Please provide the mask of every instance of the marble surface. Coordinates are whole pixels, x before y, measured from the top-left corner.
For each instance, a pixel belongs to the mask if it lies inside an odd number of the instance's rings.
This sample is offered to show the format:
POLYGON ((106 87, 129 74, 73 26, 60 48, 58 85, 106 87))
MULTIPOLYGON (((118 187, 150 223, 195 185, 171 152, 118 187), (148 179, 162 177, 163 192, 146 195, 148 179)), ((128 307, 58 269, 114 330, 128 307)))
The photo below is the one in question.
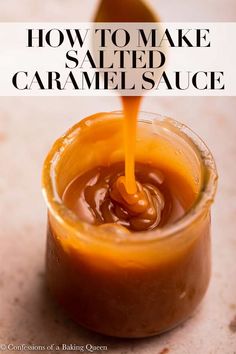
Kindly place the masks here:
MULTIPOLYGON (((107 352, 113 354, 173 354, 236 354, 236 327, 233 321, 236 315, 236 185, 235 173, 236 141, 236 98, 198 98, 194 97, 182 98, 146 98, 141 109, 170 116, 187 124, 205 140, 215 156, 220 178, 217 196, 212 211, 213 269, 211 283, 205 299, 193 317, 174 330, 161 336, 139 340, 120 340, 104 337, 85 330, 74 324, 54 303, 48 294, 44 282, 44 265, 46 218, 46 208, 41 194, 40 181, 43 160, 53 141, 69 127, 80 119, 97 111, 115 110, 121 108, 118 98, 20 98, 0 97, 0 343, 27 344, 55 344, 70 343, 80 345, 88 343, 108 346, 107 352)), ((60 0, 0 0, 0 21, 84 21, 89 20, 94 9, 95 1, 70 0, 64 1, 60 0)), ((164 21, 236 21, 236 7, 235 0, 178 1, 152 0, 153 5, 158 8, 164 21)))

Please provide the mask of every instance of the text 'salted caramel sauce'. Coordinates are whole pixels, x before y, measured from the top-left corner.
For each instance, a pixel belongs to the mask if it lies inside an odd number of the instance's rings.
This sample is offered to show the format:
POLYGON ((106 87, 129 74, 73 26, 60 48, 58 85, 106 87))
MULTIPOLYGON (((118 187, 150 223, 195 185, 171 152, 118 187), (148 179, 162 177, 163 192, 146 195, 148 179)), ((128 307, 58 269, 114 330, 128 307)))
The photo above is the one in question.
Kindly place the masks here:
MULTIPOLYGON (((210 207, 215 193, 217 176, 213 159, 206 146, 189 129, 170 119, 141 113, 137 124, 140 97, 123 97, 123 113, 100 113, 82 120, 54 144, 44 164, 43 177, 43 189, 49 210, 48 218, 47 265, 47 281, 52 294, 76 322, 100 333, 120 337, 142 337, 154 335, 172 328, 189 316, 200 302, 208 286, 210 275, 210 207)), ((141 0, 102 0, 95 20, 101 22, 144 21, 151 22, 157 19, 141 0)))

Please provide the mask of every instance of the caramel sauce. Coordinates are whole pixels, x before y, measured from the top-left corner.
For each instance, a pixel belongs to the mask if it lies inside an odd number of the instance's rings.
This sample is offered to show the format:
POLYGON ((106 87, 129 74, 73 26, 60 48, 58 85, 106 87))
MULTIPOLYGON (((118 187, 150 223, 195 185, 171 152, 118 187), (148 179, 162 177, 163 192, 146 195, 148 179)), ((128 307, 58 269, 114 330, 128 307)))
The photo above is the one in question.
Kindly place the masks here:
MULTIPOLYGON (((122 100, 124 115, 124 133, 125 155, 125 188, 127 193, 132 195, 133 194, 137 194, 137 186, 135 178, 135 155, 136 133, 137 119, 139 107, 141 101, 141 97, 133 97, 123 96, 122 100)), ((119 189, 120 183, 116 184, 116 185, 120 192, 122 198, 122 190, 119 189)), ((139 187, 142 188, 142 186, 139 187)))
POLYGON ((79 216, 80 219, 91 224, 109 227, 114 224, 121 226, 123 231, 123 227, 131 231, 141 231, 154 229, 174 222, 185 214, 186 210, 190 207, 193 194, 191 187, 182 179, 180 183, 182 188, 176 190, 172 190, 171 183, 175 177, 172 172, 171 181, 169 178, 165 179, 166 175, 151 165, 141 163, 137 163, 135 168, 137 183, 137 191, 133 194, 128 194, 125 187, 124 168, 124 164, 120 162, 107 167, 101 166, 95 168, 85 173, 78 177, 69 185, 64 194, 64 203, 79 216), (185 194, 186 198, 183 201, 178 191, 185 194))

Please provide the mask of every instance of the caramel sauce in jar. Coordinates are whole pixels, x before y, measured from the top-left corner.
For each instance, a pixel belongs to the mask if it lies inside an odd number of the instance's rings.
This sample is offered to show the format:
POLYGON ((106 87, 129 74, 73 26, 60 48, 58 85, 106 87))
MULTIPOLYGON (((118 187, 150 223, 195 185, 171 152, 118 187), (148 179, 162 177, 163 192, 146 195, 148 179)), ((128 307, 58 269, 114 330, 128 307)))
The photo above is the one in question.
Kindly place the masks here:
POLYGON ((50 291, 58 301, 75 321, 88 328, 103 334, 120 337, 143 337, 158 334, 170 329, 187 318, 199 304, 207 289, 210 277, 210 209, 216 189, 217 175, 213 159, 209 151, 199 138, 187 128, 172 120, 155 115, 141 113, 137 128, 135 155, 135 173, 136 193, 140 192, 139 183, 159 204, 155 207, 156 215, 152 212, 143 215, 147 210, 142 203, 137 205, 136 200, 142 200, 143 196, 136 198, 134 193, 129 194, 125 187, 125 148, 123 143, 124 131, 124 117, 122 113, 100 113, 82 120, 54 144, 44 164, 43 177, 43 189, 49 210, 48 218, 47 265, 47 280, 50 291))
MULTIPOLYGON (((122 97, 123 113, 100 113, 82 120, 54 144, 44 164, 43 177, 43 190, 48 205, 47 280, 51 293, 77 323, 103 334, 119 337, 140 337, 151 336, 169 330, 187 318, 199 304, 207 288, 210 277, 210 208, 216 189, 217 174, 212 156, 201 140, 185 127, 172 120, 155 115, 141 113, 138 124, 137 119, 141 97, 122 97)), ((101 0, 95 19, 98 22, 157 22, 158 18, 142 0, 101 0)))

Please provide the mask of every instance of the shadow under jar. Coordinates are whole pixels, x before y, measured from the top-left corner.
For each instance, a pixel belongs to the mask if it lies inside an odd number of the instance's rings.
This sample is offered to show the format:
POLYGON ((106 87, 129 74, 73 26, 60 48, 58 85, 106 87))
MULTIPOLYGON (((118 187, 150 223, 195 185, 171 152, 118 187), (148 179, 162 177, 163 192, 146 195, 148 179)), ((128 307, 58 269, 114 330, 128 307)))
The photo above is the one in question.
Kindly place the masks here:
POLYGON ((123 139, 123 118, 120 112, 96 114, 83 120, 73 127, 54 144, 45 161, 43 171, 43 191, 48 207, 48 226, 46 268, 47 283, 51 292, 56 299, 76 322, 90 329, 103 334, 120 337, 143 337, 155 335, 171 329, 190 316, 202 299, 209 285, 211 262, 210 231, 210 208, 215 194, 217 182, 217 174, 213 158, 205 144, 187 127, 171 119, 148 113, 140 113, 137 130, 136 161, 142 163, 148 163, 158 168, 165 176, 176 176, 170 182, 180 194, 181 190, 178 180, 182 178, 190 185, 193 192, 192 205, 185 215, 175 222, 151 231, 129 233, 123 232, 119 229, 105 229, 84 222, 71 210, 67 208, 63 201, 63 194, 70 183, 79 175, 97 166, 107 166, 124 160, 123 139))

